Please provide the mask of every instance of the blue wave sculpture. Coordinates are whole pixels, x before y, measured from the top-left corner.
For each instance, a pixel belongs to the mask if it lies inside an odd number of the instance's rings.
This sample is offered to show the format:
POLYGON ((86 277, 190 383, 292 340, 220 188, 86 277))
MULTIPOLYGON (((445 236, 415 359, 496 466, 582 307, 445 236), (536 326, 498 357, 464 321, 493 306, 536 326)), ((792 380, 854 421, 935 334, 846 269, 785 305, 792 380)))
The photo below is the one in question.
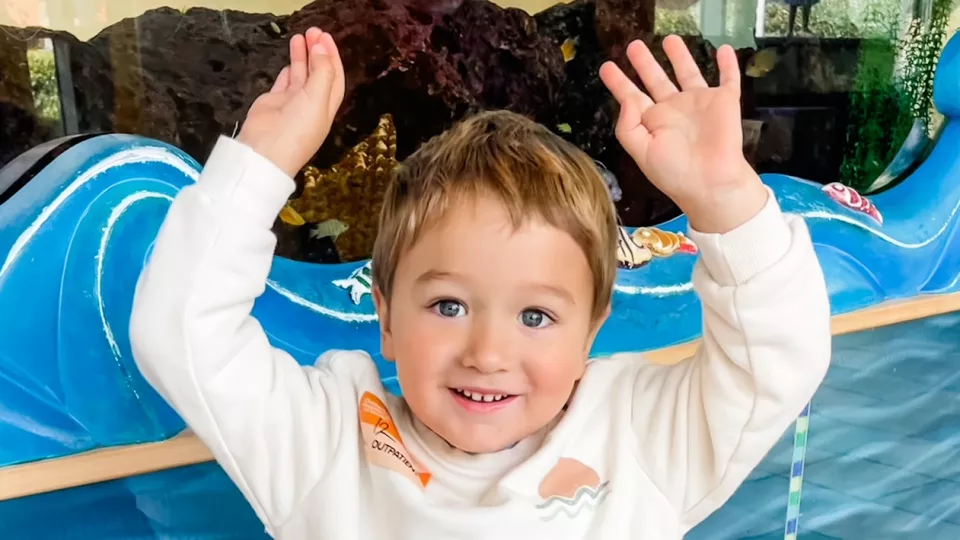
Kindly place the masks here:
MULTIPOLYGON (((78 144, 53 161, 0 208, 0 436, 0 466, 71 454, 96 448, 165 439, 184 429, 183 422, 141 377, 133 361, 127 329, 135 284, 169 204, 180 189, 198 178, 200 165, 178 149, 159 142, 129 135, 103 135, 78 144)), ((819 184, 783 175, 763 176, 784 210, 806 218, 826 275, 834 314, 852 311, 893 299, 960 291, 960 61, 960 38, 954 37, 943 53, 935 81, 935 103, 948 121, 931 155, 907 180, 871 199, 883 222, 856 208, 858 195, 846 193, 851 205, 837 203, 819 184)), ((273 263, 266 291, 253 309, 273 343, 306 365, 329 348, 358 348, 379 351, 379 337, 373 303, 361 278, 368 262, 322 265, 277 258, 273 263)), ((701 330, 701 306, 690 282, 695 256, 679 255, 655 259, 641 268, 619 271, 611 316, 597 338, 593 355, 656 349, 697 338, 701 330)), ((376 356, 385 383, 396 392, 395 367, 376 356)), ((688 223, 683 215, 660 226, 664 231, 684 231, 688 223)))

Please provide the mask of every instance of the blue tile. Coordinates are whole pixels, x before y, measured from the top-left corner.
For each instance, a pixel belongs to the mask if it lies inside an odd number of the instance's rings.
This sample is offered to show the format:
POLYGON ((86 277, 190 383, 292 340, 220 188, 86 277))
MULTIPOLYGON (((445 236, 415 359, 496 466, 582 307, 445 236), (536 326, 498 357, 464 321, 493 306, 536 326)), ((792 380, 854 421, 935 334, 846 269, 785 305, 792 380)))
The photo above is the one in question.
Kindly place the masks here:
POLYGON ((881 504, 861 500, 812 484, 805 484, 799 528, 799 537, 805 540, 812 531, 826 536, 846 539, 905 538, 924 540, 957 540, 960 536, 960 526, 948 522, 881 504))
POLYGON ((906 470, 844 456, 808 464, 804 478, 804 485, 812 483, 851 497, 864 500, 875 500, 887 494, 919 486, 929 481, 929 477, 916 474, 906 470))
POLYGON ((789 480, 785 477, 770 477, 747 481, 742 485, 726 504, 697 527, 688 533, 686 540, 728 540, 759 537, 756 535, 779 534, 779 540, 783 539, 789 480))
POLYGON ((928 521, 936 523, 941 521, 960 526, 960 483, 949 480, 936 480, 914 488, 891 494, 880 499, 877 502, 893 507, 909 511, 925 517, 928 521))
POLYGON ((925 421, 920 421, 921 427, 913 433, 914 437, 921 438, 926 440, 939 442, 952 440, 955 441, 960 434, 960 410, 954 412, 942 413, 925 421))

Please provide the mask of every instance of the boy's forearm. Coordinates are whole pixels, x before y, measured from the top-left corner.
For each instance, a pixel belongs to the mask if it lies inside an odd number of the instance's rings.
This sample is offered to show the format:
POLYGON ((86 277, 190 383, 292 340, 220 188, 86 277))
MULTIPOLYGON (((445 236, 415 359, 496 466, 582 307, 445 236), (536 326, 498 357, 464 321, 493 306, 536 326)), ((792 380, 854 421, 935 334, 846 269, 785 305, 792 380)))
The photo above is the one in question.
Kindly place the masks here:
POLYGON ((264 290, 277 240, 269 228, 293 187, 293 181, 236 141, 221 138, 197 184, 185 188, 173 202, 157 238, 153 253, 138 282, 130 328, 131 343, 139 370, 211 450, 269 528, 287 515, 321 475, 336 437, 325 418, 338 412, 335 387, 330 376, 315 370, 308 374, 288 353, 274 348, 251 313, 254 301, 264 290), (283 490, 274 489, 277 483, 286 483, 283 490))
MULTIPOLYGON (((781 214, 774 197, 770 193, 770 199, 760 212, 743 226, 721 235, 704 235, 691 232, 701 250, 702 266, 696 271, 695 282, 703 307, 704 333, 703 360, 714 363, 722 370, 743 370, 752 379, 751 390, 763 397, 772 398, 781 405, 794 402, 794 406, 802 406, 818 386, 829 364, 831 339, 829 299, 823 274, 806 226, 800 217, 781 214)), ((729 379, 719 378, 703 381, 717 383, 729 379)))
POLYGON ((693 277, 703 307, 703 340, 695 357, 674 366, 640 368, 635 395, 635 428, 646 443, 641 456, 648 470, 690 525, 698 522, 724 502, 776 442, 817 389, 826 372, 831 355, 830 312, 825 281, 805 225, 799 217, 782 215, 772 194, 762 210, 742 226, 724 234, 690 233, 702 252, 693 277), (660 443, 649 442, 659 436, 660 443))
POLYGON ((293 189, 293 181, 270 168, 269 164, 231 139, 221 138, 196 184, 183 189, 173 202, 157 237, 154 249, 138 283, 131 320, 131 335, 138 347, 137 360, 146 372, 155 372, 160 379, 178 374, 175 364, 188 360, 180 357, 162 358, 164 350, 174 346, 213 349, 197 358, 199 364, 190 368, 202 379, 216 374, 230 358, 221 351, 217 352, 220 340, 232 338, 250 313, 254 299, 262 293, 269 269, 276 240, 270 229, 279 209, 293 189), (229 335, 209 335, 200 343, 186 343, 193 329, 206 323, 210 315, 218 318, 217 327, 230 318, 229 335))

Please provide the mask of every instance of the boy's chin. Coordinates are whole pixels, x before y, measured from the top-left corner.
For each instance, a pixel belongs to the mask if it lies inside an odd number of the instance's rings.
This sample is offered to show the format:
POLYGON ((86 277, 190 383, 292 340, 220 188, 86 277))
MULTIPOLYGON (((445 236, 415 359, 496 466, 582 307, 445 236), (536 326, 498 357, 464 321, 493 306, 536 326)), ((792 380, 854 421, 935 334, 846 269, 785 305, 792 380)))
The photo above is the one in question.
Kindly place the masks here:
POLYGON ((464 441, 462 445, 454 445, 459 449, 465 452, 473 454, 478 454, 495 453, 510 448, 517 442, 516 440, 504 441, 479 441, 472 440, 468 441, 464 441))
POLYGON ((464 426, 460 426, 456 432, 446 434, 438 433, 448 444, 461 451, 472 454, 495 453, 510 448, 524 437, 520 434, 510 434, 482 428, 464 430, 464 426))

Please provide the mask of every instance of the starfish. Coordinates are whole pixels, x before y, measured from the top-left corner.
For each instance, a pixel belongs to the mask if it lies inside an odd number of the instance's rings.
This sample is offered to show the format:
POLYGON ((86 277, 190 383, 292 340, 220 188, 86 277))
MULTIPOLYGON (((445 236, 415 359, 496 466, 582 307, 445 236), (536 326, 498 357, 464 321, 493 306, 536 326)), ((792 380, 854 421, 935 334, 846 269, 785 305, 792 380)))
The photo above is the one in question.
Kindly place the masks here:
POLYGON ((300 196, 290 200, 279 216, 288 225, 301 226, 307 223, 313 224, 336 218, 349 227, 336 238, 337 249, 345 261, 370 257, 376 235, 380 210, 391 173, 398 164, 396 157, 396 131, 391 114, 384 114, 380 118, 376 129, 365 139, 349 150, 339 162, 322 172, 310 164, 301 171, 305 179, 304 188, 300 196))

